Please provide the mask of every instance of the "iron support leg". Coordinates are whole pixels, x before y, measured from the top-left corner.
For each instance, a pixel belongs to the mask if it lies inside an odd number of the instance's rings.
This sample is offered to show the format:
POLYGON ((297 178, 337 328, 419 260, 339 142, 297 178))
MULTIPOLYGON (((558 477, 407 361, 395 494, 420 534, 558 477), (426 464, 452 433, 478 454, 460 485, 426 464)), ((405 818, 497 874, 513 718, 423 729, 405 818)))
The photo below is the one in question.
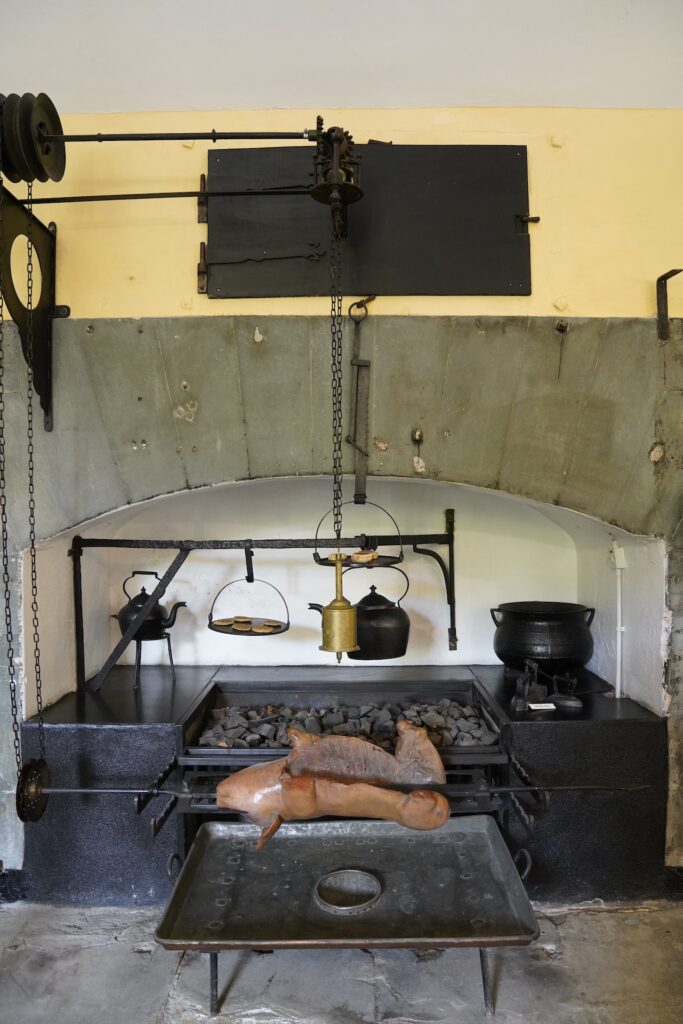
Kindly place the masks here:
POLYGON ((479 947, 480 964, 484 994, 486 1016, 491 1017, 495 1015, 495 1010, 492 991, 490 971, 488 959, 488 952, 486 948, 479 947))
POLYGON ((167 643, 169 661, 172 675, 172 680, 174 685, 176 682, 176 676, 172 652, 171 637, 169 633, 166 633, 165 636, 167 643))
POLYGON ((210 963, 210 1013, 213 1017, 219 1013, 218 1001, 218 953, 209 953, 210 963))
POLYGON ((139 640, 135 640, 136 648, 135 662, 134 685, 134 691, 138 691, 140 683, 141 659, 142 642, 139 640))

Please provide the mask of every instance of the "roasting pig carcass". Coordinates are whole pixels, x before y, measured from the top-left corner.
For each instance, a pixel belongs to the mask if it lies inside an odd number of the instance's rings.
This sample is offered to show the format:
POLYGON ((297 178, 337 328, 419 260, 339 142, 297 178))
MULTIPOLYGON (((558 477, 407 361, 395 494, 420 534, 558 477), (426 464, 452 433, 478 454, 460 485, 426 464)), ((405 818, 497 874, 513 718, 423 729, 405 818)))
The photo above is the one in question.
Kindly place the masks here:
POLYGON ((217 787, 217 808, 241 811, 264 829, 257 845, 260 849, 285 821, 303 820, 330 815, 375 818, 397 822, 410 828, 426 830, 439 828, 449 818, 449 804, 443 795, 425 788, 402 793, 388 786, 445 784, 445 773, 440 757, 424 730, 404 721, 398 724, 399 739, 394 756, 368 741, 351 737, 320 737, 292 728, 288 733, 294 749, 286 758, 246 768, 221 781, 217 787))

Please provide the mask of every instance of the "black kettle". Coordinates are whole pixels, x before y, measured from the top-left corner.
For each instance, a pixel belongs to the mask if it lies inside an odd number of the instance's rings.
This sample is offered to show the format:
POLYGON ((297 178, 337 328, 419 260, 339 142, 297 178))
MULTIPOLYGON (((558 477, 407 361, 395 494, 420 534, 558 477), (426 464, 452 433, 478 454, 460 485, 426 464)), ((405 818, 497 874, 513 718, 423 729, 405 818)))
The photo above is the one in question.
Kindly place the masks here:
POLYGON ((376 587, 372 585, 368 594, 357 603, 357 636, 358 650, 348 652, 348 658, 355 660, 384 660, 402 657, 406 654, 410 629, 410 621, 407 612, 400 606, 400 602, 408 592, 409 586, 408 578, 402 570, 391 566, 406 579, 406 589, 397 602, 392 602, 377 591, 376 587))
MULTIPOLYGON (((186 602, 177 602, 169 612, 157 601, 152 607, 134 635, 134 640, 155 640, 162 639, 166 630, 174 625, 179 608, 186 607, 186 602)), ((144 586, 138 594, 131 598, 126 588, 126 583, 136 575, 150 575, 159 580, 159 575, 155 572, 136 570, 123 582, 122 589, 128 601, 118 612, 114 617, 118 620, 122 635, 124 634, 140 609, 148 599, 149 595, 144 586)))

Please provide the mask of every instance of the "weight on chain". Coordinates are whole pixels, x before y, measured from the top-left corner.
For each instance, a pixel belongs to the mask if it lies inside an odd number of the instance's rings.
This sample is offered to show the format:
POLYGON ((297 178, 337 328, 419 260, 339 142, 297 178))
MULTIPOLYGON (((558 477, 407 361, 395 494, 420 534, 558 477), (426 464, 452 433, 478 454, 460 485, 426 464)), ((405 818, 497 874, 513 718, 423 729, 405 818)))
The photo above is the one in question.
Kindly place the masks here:
POLYGON ((50 786, 50 775, 45 760, 41 758, 26 763, 19 772, 16 796, 16 807, 17 815, 22 822, 35 822, 41 818, 47 806, 49 796, 44 790, 50 786))
POLYGON ((63 134, 60 118, 54 105, 46 94, 41 93, 37 96, 27 93, 20 96, 12 92, 6 97, 0 96, 2 128, 2 173, 12 182, 24 181, 30 183, 37 179, 42 182, 49 180, 60 181, 64 173, 66 162, 66 153, 64 141, 57 137, 63 134), (50 136, 50 141, 45 141, 43 136, 50 136))

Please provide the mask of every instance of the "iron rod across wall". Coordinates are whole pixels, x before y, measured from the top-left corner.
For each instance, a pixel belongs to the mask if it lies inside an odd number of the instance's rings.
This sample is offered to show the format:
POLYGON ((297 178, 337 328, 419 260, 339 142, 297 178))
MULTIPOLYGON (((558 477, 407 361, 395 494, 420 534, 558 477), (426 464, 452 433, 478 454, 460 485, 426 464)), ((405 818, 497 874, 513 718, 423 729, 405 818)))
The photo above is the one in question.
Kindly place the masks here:
MULTIPOLYGON (((212 198, 247 197, 277 197, 310 196, 310 189, 302 187, 298 189, 244 190, 222 190, 212 191, 200 190, 111 194, 100 194, 69 196, 54 196, 31 198, 31 206, 80 203, 170 199, 183 198, 208 199, 212 198)), ((23 206, 28 205, 29 199, 17 199, 23 206)))
POLYGON ((98 690, 136 632, 153 603, 160 601, 167 587, 188 555, 194 550, 240 550, 246 553, 256 549, 269 550, 308 549, 350 547, 412 546, 415 553, 428 555, 437 561, 443 574, 450 619, 448 634, 450 651, 456 649, 455 629, 454 546, 455 515, 453 509, 445 509, 446 531, 441 533, 399 534, 360 534, 354 537, 334 538, 283 538, 204 540, 183 539, 179 540, 157 539, 92 538, 74 537, 69 553, 73 560, 73 580, 76 676, 78 689, 85 690, 85 664, 82 577, 81 559, 86 548, 165 550, 175 550, 176 556, 152 592, 91 682, 91 689, 98 690), (435 551, 417 548, 424 544, 448 547, 448 563, 435 551))
POLYGON ((296 140, 312 142, 317 139, 317 130, 306 129, 296 132, 221 132, 213 130, 206 132, 129 133, 89 133, 53 134, 39 133, 39 143, 61 142, 65 143, 80 142, 97 142, 160 141, 209 141, 214 142, 228 140, 296 140))

